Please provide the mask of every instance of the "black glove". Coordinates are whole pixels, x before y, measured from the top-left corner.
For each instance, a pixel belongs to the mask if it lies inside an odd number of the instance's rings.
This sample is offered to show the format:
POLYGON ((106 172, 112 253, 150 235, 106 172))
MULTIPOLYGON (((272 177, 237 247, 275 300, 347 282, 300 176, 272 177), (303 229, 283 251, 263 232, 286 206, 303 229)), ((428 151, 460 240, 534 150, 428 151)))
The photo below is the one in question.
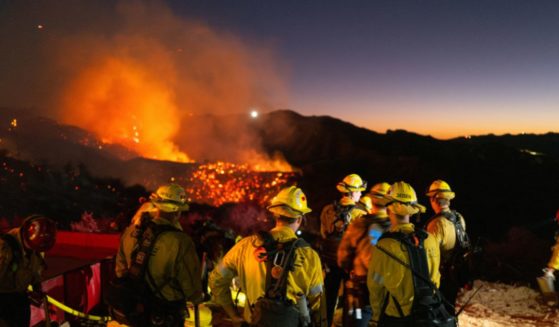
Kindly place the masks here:
POLYGON ((35 307, 40 307, 44 301, 46 295, 43 291, 40 283, 32 285, 33 291, 28 291, 28 297, 32 305, 37 306, 35 307))

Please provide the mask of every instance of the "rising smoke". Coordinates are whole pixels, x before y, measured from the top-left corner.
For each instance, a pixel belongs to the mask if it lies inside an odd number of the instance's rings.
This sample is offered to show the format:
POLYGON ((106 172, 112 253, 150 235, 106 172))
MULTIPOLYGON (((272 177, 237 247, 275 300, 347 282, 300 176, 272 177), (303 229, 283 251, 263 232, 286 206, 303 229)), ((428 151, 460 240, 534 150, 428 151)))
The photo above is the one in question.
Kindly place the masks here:
MULTIPOLYGON (((222 144, 221 159, 230 161, 269 160, 268 154, 263 153, 259 139, 244 126, 231 123, 219 127, 232 129, 229 133, 237 135, 235 143, 227 145, 228 140, 218 139, 202 125, 188 123, 197 115, 243 113, 254 107, 267 110, 284 106, 286 99, 285 67, 274 56, 273 47, 249 44, 235 35, 177 15, 161 2, 151 1, 70 1, 15 2, 0 9, 0 72, 0 106, 31 107, 39 113, 93 132, 107 143, 120 143, 147 157, 178 161, 217 159, 214 144, 222 144), (194 158, 187 151, 189 147, 196 149, 194 158)), ((247 123, 237 119, 238 124, 247 123)))

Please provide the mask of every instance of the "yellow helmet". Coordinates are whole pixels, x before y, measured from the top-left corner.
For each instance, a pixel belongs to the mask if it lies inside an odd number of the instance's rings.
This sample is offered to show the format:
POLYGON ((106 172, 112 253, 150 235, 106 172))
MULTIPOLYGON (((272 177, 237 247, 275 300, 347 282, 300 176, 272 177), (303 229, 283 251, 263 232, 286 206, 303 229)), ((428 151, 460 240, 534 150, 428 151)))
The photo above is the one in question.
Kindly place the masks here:
POLYGON ((359 191, 363 191, 367 188, 367 183, 363 181, 359 175, 355 174, 351 174, 347 176, 342 180, 342 181, 337 184, 337 190, 343 193, 346 193, 359 191))
POLYGON ((361 197, 357 205, 367 213, 369 213, 370 214, 373 208, 373 203, 371 197, 367 195, 361 197))
POLYGON ((155 192, 150 195, 150 200, 156 208, 164 212, 175 212, 188 210, 189 206, 186 202, 186 195, 185 191, 182 187, 177 184, 167 184, 159 187, 156 192, 155 192))
POLYGON ((374 185, 371 189, 368 195, 371 199, 373 204, 377 205, 378 206, 386 206, 386 205, 389 201, 386 197, 387 193, 390 188, 390 184, 389 184, 385 182, 381 182, 374 185))
POLYGON ((394 204, 402 209, 406 209, 406 214, 414 214, 418 212, 424 213, 426 210, 425 206, 422 205, 417 202, 417 196, 415 191, 411 185, 405 182, 401 181, 393 184, 390 188, 386 196, 390 201, 390 205, 394 204))
POLYGON ((301 189, 294 186, 290 186, 281 190, 272 200, 270 205, 267 208, 270 212, 284 216, 292 218, 298 218, 312 211, 307 205, 307 199, 305 195, 301 189))
POLYGON ((454 198, 455 194, 451 189, 448 183, 442 180, 435 180, 430 186, 428 192, 425 194, 429 197, 444 198, 450 200, 454 198))

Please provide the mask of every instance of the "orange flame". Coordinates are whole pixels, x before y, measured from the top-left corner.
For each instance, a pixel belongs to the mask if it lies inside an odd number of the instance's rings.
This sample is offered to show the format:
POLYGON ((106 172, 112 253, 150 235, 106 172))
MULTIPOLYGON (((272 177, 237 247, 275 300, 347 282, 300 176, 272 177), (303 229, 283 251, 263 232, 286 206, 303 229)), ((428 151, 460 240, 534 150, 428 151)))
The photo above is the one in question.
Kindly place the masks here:
POLYGON ((70 87, 64 98, 64 111, 63 116, 66 122, 83 127, 95 133, 106 143, 120 143, 148 158, 185 162, 190 161, 187 155, 179 150, 171 140, 179 129, 178 111, 173 100, 174 96, 170 90, 131 59, 115 58, 108 58, 103 61, 84 70, 70 87), (78 109, 80 114, 75 114, 78 109))
POLYGON ((197 130, 198 126, 189 125, 186 118, 190 115, 202 113, 219 114, 244 111, 252 107, 267 109, 280 105, 286 96, 285 75, 280 62, 268 45, 248 45, 233 34, 219 32, 202 23, 184 20, 166 6, 155 2, 121 2, 107 14, 112 20, 114 14, 123 23, 106 29, 98 29, 97 25, 87 29, 59 37, 48 49, 54 48, 52 56, 60 67, 63 88, 57 92, 55 104, 59 120, 95 133, 104 143, 120 143, 142 156, 154 159, 184 162, 196 160, 219 159, 247 163, 251 169, 259 171, 294 171, 282 156, 269 157, 262 150, 256 136, 247 134, 243 146, 216 158, 209 146, 198 154, 186 145, 190 143, 205 148, 205 144, 221 141, 215 135, 197 130), (192 132, 195 137, 185 137, 186 131, 192 132))

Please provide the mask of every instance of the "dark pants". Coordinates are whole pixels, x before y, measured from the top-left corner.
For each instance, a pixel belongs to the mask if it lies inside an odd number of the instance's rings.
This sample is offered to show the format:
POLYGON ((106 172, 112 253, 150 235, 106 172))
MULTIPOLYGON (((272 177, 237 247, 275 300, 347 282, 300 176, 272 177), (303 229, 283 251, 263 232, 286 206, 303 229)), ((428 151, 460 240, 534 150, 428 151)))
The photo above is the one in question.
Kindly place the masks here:
POLYGON ((346 310, 348 308, 344 307, 343 321, 342 325, 345 327, 367 327, 372 316, 372 309, 370 305, 366 305, 360 308, 361 312, 361 319, 357 319, 355 312, 350 316, 346 310))
POLYGON ((143 326, 156 327, 180 327, 184 326, 185 317, 187 316, 186 305, 185 301, 176 301, 172 302, 156 299, 153 304, 149 309, 149 321, 143 326))
POLYGON ((382 315, 379 321, 377 326, 380 327, 414 327, 414 324, 412 320, 409 316, 407 317, 400 318, 398 317, 394 317, 386 315, 382 315))
POLYGON ((445 305, 450 313, 455 313, 455 305, 457 296, 460 286, 455 281, 441 278, 440 289, 441 294, 443 295, 446 300, 445 305))
POLYGON ((344 300, 342 324, 345 327, 367 327, 372 315, 372 310, 369 301, 369 294, 366 281, 366 276, 351 276, 349 281, 345 281, 344 294, 344 300))
POLYGON ((8 326, 13 327, 19 327, 24 326, 26 327, 30 325, 30 303, 26 293, 0 293, 0 319, 4 321, 8 326))
POLYGON ((325 286, 326 298, 326 302, 327 318, 328 326, 331 326, 338 298, 338 294, 340 286, 342 281, 343 275, 343 270, 336 265, 327 265, 330 270, 326 275, 324 284, 325 286))
POLYGON ((441 270, 441 277, 439 290, 447 302, 444 303, 450 313, 455 313, 455 306, 457 295, 460 289, 463 285, 456 276, 456 272, 447 269, 441 270))

